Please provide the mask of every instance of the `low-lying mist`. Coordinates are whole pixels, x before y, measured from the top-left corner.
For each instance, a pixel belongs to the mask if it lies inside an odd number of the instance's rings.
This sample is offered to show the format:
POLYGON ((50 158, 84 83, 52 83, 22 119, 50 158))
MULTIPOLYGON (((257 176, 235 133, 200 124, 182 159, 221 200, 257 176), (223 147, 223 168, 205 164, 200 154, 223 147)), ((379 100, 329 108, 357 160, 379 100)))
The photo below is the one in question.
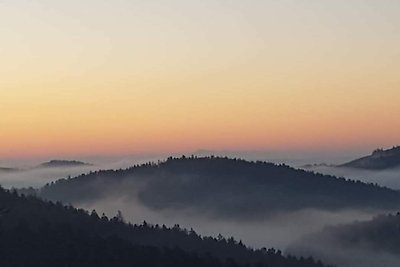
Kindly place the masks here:
POLYGON ((369 183, 376 183, 382 186, 385 186, 393 189, 400 190, 400 168, 396 168, 384 170, 373 170, 357 169, 341 167, 317 166, 311 168, 307 168, 307 170, 312 170, 320 173, 332 175, 339 177, 344 177, 355 180, 358 180, 369 183))
POLYGON ((9 172, 0 172, 0 185, 5 188, 9 188, 36 187, 34 188, 40 187, 47 183, 63 178, 70 176, 72 177, 81 174, 100 169, 100 166, 82 166, 80 167, 46 168, 42 168, 22 169, 9 172))
POLYGON ((379 212, 350 210, 335 212, 308 209, 292 212, 277 214, 268 218, 248 221, 229 219, 222 217, 211 217, 207 215, 191 209, 186 209, 174 210, 170 209, 157 211, 149 209, 138 200, 133 200, 131 196, 115 196, 108 198, 85 202, 75 203, 76 206, 89 210, 95 209, 99 214, 104 213, 108 216, 114 216, 120 210, 128 222, 140 224, 144 221, 150 223, 171 226, 178 224, 182 227, 195 229, 199 234, 217 236, 219 233, 226 237, 235 237, 235 239, 241 240, 246 244, 256 248, 265 247, 274 247, 285 251, 291 244, 305 235, 319 231, 328 225, 333 225, 351 222, 355 220, 364 220, 369 219, 379 212))
POLYGON ((290 254, 298 256, 310 255, 319 259, 325 263, 334 265, 340 267, 396 267, 400 266, 400 256, 395 254, 382 251, 375 250, 343 247, 341 248, 336 245, 330 245, 320 240, 315 240, 311 241, 305 242, 298 241, 295 246, 292 247, 287 250, 290 254))
POLYGON ((62 178, 73 177, 93 171, 108 169, 120 169, 127 168, 135 164, 139 164, 151 161, 157 161, 164 157, 160 155, 142 155, 138 156, 114 157, 97 157, 77 158, 81 161, 91 163, 87 165, 63 167, 42 167, 39 165, 43 162, 48 161, 51 159, 33 160, 2 160, 0 167, 0 185, 5 188, 22 188, 31 187, 38 188, 48 183, 62 178))
POLYGON ((289 246, 287 252, 297 256, 306 255, 310 255, 318 258, 329 264, 333 264, 343 267, 395 267, 400 266, 399 235, 399 215, 381 215, 369 220, 359 221, 327 227, 320 231, 305 235, 289 246))

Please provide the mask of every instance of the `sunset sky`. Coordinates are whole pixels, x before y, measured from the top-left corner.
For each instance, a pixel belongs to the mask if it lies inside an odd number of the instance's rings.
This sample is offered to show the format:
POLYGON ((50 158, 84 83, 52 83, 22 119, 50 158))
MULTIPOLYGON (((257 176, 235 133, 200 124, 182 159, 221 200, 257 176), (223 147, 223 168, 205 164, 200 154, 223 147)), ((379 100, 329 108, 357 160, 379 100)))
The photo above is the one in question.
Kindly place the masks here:
POLYGON ((54 155, 76 155, 183 152, 192 151, 202 148, 220 150, 249 150, 366 149, 400 144, 400 0, 248 0, 169 0, 123 1, 83 0, 0 0, 0 158, 54 155))

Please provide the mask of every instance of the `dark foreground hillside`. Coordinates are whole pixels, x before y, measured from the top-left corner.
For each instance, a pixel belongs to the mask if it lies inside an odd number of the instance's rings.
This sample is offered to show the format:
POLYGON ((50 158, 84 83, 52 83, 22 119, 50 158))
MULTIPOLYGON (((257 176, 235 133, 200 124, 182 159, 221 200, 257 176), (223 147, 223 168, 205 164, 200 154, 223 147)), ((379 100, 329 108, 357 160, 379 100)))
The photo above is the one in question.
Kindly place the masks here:
POLYGON ((187 231, 176 226, 170 229, 163 226, 155 226, 145 223, 141 225, 133 225, 124 223, 121 214, 109 220, 106 216, 99 217, 94 211, 90 214, 84 210, 43 201, 33 197, 18 196, 17 193, 11 193, 0 188, 0 266, 30 267, 65 266, 154 266, 217 267, 249 266, 290 267, 323 267, 324 265, 311 259, 299 259, 292 257, 285 257, 278 251, 271 249, 253 250, 232 239, 201 237, 192 230, 187 231))
POLYGON ((243 160, 213 157, 207 158, 183 158, 171 158, 164 162, 156 164, 151 163, 133 167, 125 170, 119 170, 99 171, 69 179, 63 179, 48 185, 37 192, 39 196, 52 200, 57 200, 67 203, 76 203, 100 199, 114 195, 130 196, 139 199, 143 205, 155 210, 170 209, 190 209, 199 211, 204 214, 244 219, 267 216, 280 212, 294 211, 309 208, 329 210, 352 209, 377 209, 388 210, 400 208, 400 192, 374 185, 296 169, 287 166, 263 162, 250 162, 243 160))

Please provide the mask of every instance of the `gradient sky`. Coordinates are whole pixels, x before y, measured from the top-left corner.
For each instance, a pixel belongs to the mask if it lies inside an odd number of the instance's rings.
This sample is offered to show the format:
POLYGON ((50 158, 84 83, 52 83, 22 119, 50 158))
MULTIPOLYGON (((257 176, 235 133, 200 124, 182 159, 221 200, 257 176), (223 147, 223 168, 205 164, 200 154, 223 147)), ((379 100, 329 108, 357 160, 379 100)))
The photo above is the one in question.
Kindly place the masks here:
POLYGON ((44 0, 38 1, 0 0, 0 157, 64 155, 113 154, 189 151, 201 148, 245 150, 359 149, 400 144, 400 0, 259 0, 203 0, 199 1, 185 0, 108 1, 102 0, 44 0))

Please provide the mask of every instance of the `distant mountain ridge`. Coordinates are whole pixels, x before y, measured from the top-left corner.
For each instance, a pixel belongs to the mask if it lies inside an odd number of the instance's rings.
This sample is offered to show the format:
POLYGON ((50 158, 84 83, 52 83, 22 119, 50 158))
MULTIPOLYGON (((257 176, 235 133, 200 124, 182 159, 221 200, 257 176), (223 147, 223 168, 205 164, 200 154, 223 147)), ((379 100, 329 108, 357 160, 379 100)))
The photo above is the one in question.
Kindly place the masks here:
POLYGON ((38 196, 51 200, 57 200, 72 204, 87 201, 95 200, 114 195, 138 198, 141 203, 147 207, 156 210, 171 209, 175 210, 186 209, 195 209, 206 215, 249 219, 268 216, 275 213, 308 209, 336 210, 353 208, 362 209, 383 209, 391 210, 400 208, 400 192, 372 184, 368 184, 292 168, 286 165, 280 165, 264 162, 251 162, 243 160, 215 157, 191 158, 184 157, 180 158, 170 158, 164 162, 139 165, 123 170, 110 170, 93 172, 70 179, 62 179, 47 185, 36 192, 38 196))
POLYGON ((0 173, 3 172, 9 173, 12 172, 16 172, 20 171, 20 169, 9 167, 0 167, 0 173))
POLYGON ((321 163, 315 163, 313 164, 307 164, 300 166, 300 168, 309 169, 317 168, 322 167, 335 167, 337 166, 333 164, 321 163))
POLYGON ((37 166, 40 168, 67 167, 89 166, 93 165, 91 164, 80 161, 74 160, 50 160, 50 161, 42 163, 39 165, 37 166))
POLYGON ((76 160, 61 160, 55 159, 45 162, 39 164, 39 165, 22 168, 12 167, 0 167, 0 173, 7 173, 16 172, 27 171, 35 169, 46 168, 69 168, 78 167, 93 166, 93 164, 80 161, 76 160))
POLYGON ((396 146, 386 150, 380 149, 376 149, 371 155, 357 159, 341 165, 338 165, 338 167, 356 168, 360 169, 379 170, 388 169, 398 167, 400 167, 400 146, 396 146))

